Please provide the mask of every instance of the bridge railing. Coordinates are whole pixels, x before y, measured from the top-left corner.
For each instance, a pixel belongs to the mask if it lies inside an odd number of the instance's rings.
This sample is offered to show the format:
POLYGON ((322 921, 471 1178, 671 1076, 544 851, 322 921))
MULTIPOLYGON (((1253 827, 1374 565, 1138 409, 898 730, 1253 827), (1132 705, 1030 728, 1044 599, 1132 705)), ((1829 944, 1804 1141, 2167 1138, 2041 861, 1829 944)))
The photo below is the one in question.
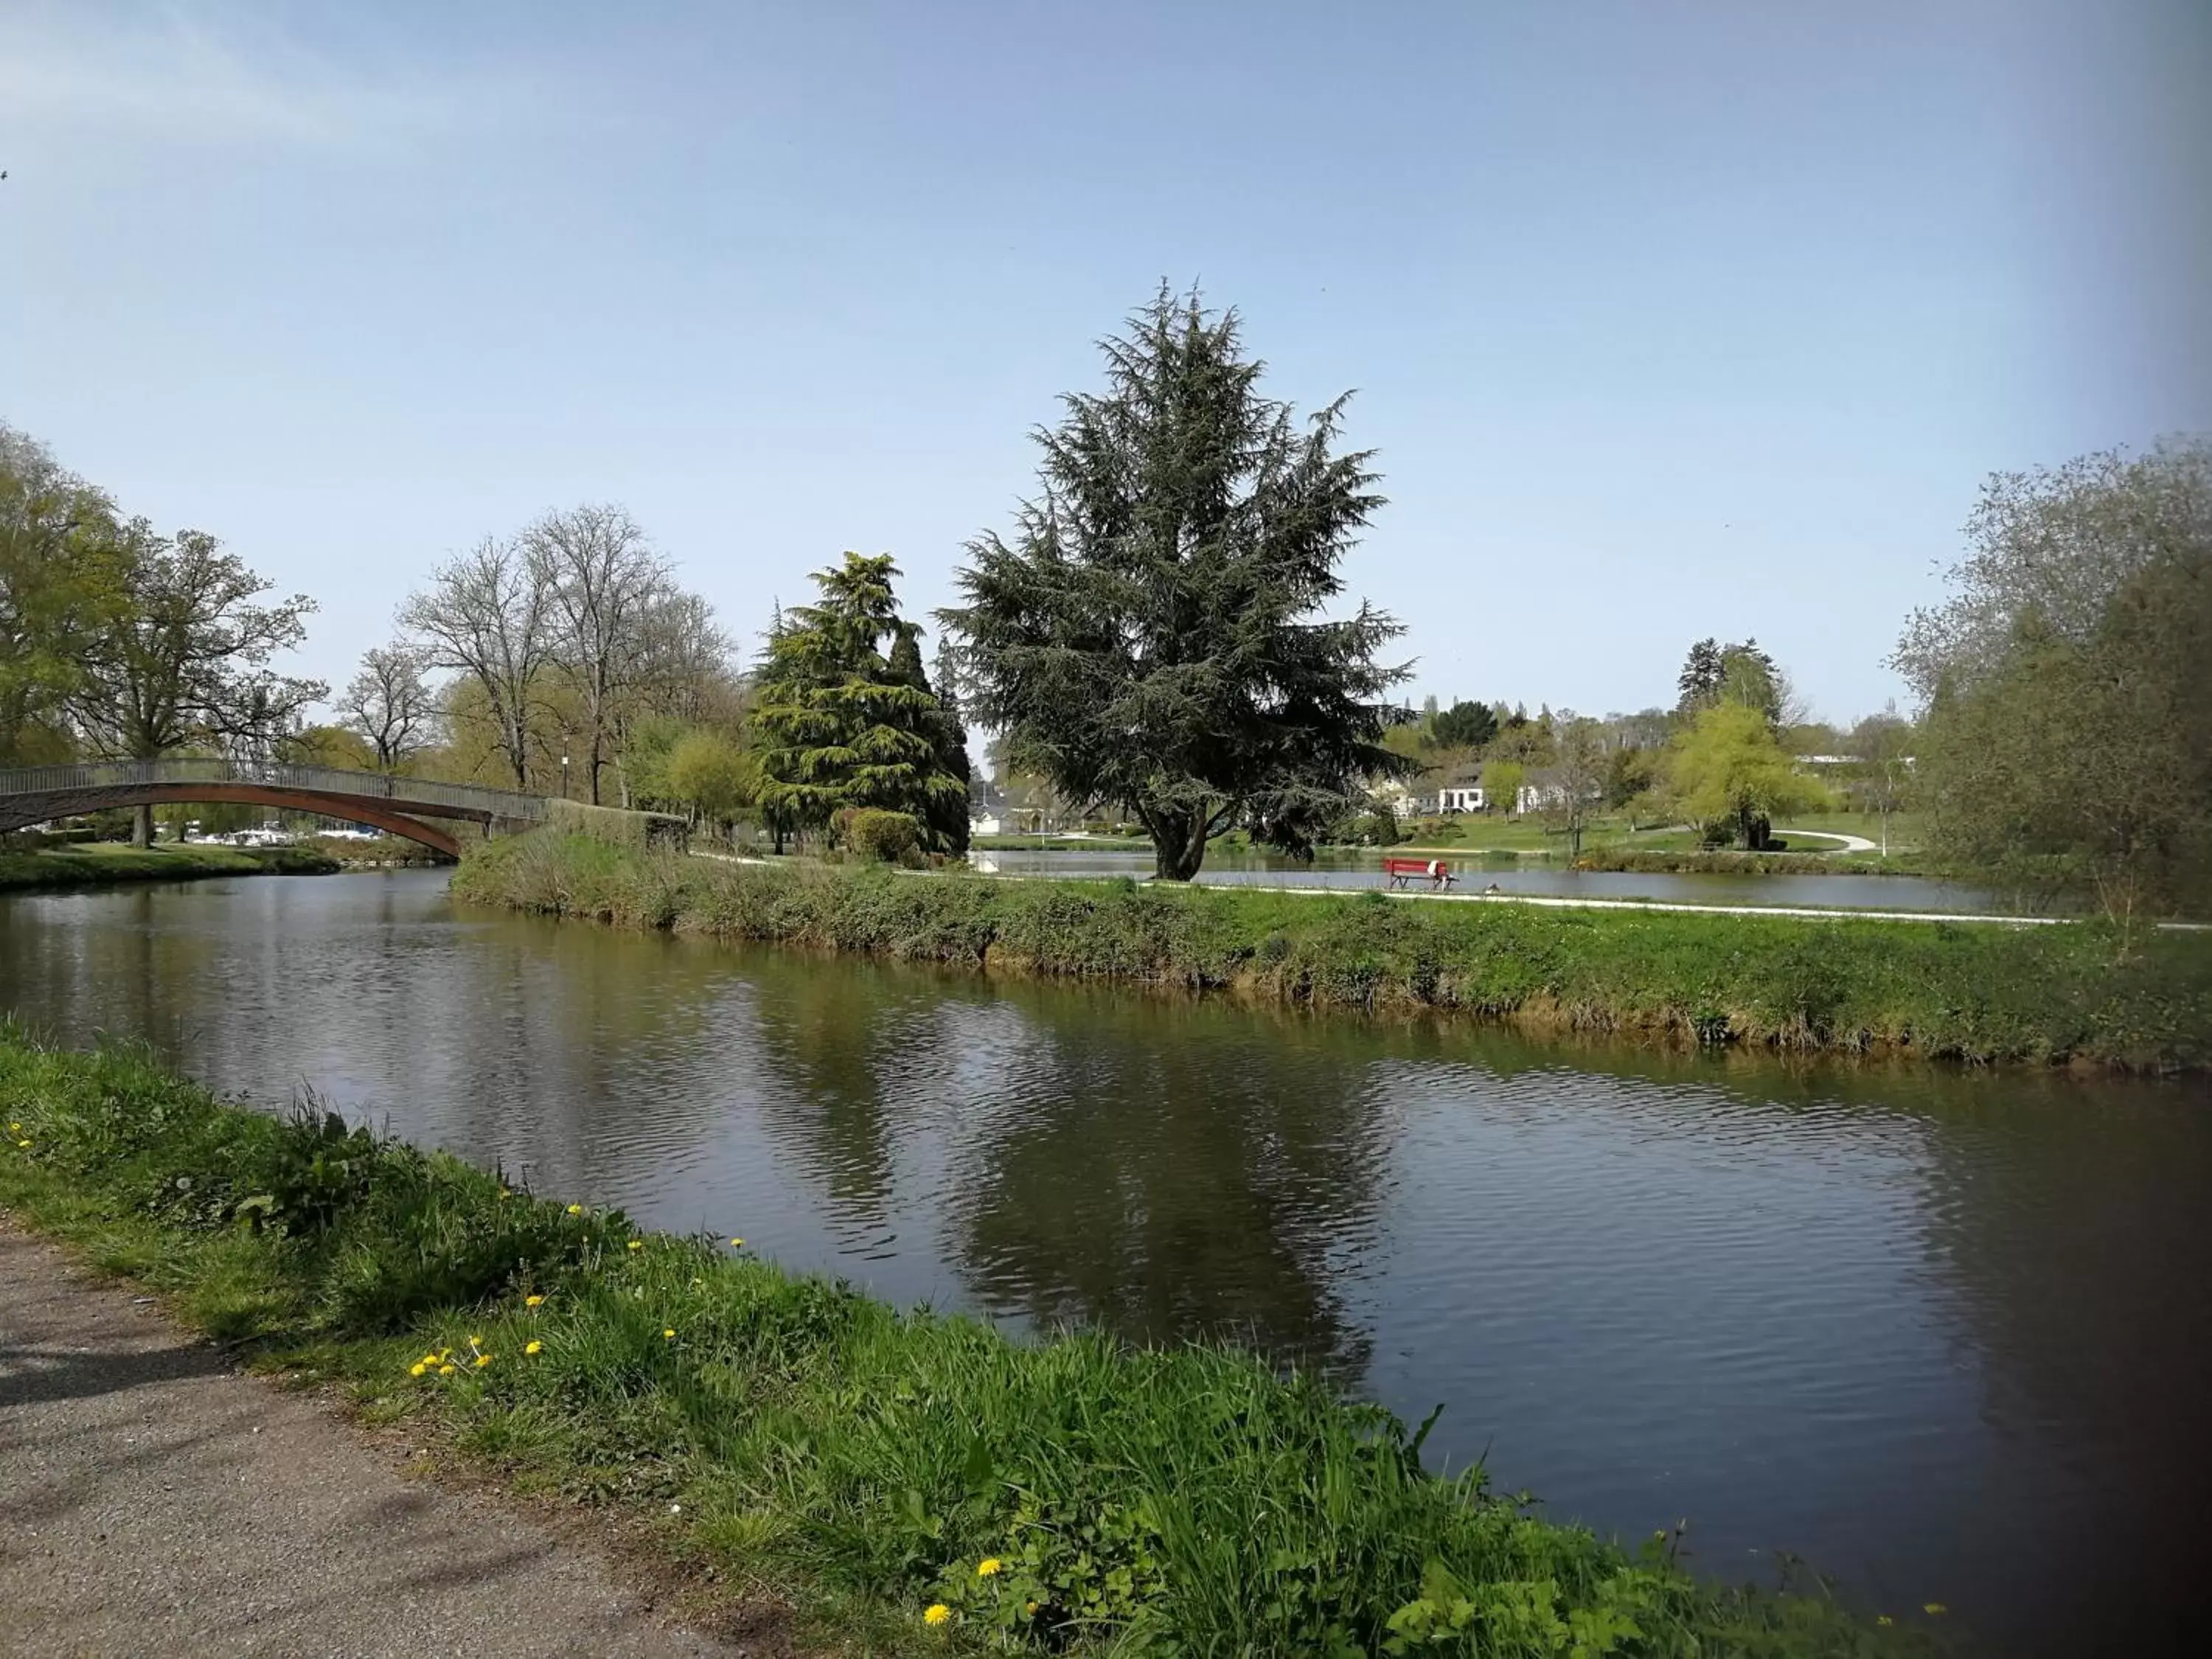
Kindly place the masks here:
POLYGON ((99 762, 0 769, 0 797, 67 793, 154 785, 246 784, 432 806, 512 819, 542 820, 548 811, 547 798, 511 790, 329 767, 208 758, 183 758, 145 761, 99 762))

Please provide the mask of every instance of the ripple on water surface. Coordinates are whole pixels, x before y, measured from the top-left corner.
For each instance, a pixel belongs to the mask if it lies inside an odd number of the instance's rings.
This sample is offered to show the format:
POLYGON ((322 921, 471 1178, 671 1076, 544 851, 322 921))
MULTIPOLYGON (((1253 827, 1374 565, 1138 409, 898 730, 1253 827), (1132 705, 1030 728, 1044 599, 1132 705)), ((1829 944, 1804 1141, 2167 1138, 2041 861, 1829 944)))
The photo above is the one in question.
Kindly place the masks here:
POLYGON ((2193 1619, 2194 1527, 2208 1445, 2200 1400, 2212 1245, 2212 1114, 2203 1091, 1916 1070, 1788 1066, 1534 1045, 1490 1030, 1273 1017, 1222 1006, 760 953, 451 908, 436 872, 0 899, 0 1000, 65 1037, 144 1034, 219 1087, 280 1103, 301 1082, 407 1134, 520 1171, 543 1188, 623 1205, 650 1225, 740 1232, 780 1261, 846 1273, 888 1297, 969 1307, 1021 1324, 1095 1319, 1144 1339, 1229 1334, 1317 1364, 1412 1418, 1446 1404, 1431 1449, 1543 1493, 1552 1510, 1632 1535, 1688 1516, 1695 1561, 1727 1577, 1764 1576, 1788 1548, 1883 1608, 1940 1600, 2004 1651, 2164 1650, 2193 1619))

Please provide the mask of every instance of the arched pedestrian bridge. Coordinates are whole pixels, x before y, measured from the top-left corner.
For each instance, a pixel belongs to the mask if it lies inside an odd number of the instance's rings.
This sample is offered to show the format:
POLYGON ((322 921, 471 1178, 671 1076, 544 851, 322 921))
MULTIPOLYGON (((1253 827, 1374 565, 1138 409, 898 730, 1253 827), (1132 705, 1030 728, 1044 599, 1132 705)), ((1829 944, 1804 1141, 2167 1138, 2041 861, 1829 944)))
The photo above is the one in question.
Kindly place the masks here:
POLYGON ((239 803, 311 813, 369 825, 456 857, 467 825, 483 836, 519 831, 544 822, 554 807, 549 798, 520 792, 327 767, 197 759, 99 763, 0 770, 0 831, 101 810, 167 803, 239 803))

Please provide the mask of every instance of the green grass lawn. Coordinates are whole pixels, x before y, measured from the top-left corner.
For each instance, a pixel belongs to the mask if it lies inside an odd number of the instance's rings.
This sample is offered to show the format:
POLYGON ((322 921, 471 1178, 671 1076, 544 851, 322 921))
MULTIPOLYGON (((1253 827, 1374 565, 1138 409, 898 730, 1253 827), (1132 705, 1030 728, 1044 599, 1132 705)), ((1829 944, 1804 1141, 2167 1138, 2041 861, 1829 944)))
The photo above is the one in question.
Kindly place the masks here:
POLYGON ((119 843, 81 843, 33 851, 0 853, 0 890, 78 886, 143 881, 185 880, 209 877, 276 873, 329 873, 339 868, 337 863, 315 849, 301 847, 246 848, 196 844, 179 846, 167 843, 143 850, 119 843))

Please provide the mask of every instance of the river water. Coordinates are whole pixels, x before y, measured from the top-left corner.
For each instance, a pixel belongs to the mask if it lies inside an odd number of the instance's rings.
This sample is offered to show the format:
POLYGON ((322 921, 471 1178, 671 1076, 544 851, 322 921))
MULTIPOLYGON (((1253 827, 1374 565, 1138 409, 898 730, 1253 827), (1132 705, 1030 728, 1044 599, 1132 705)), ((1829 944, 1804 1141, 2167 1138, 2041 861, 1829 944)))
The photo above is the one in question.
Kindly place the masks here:
MULTIPOLYGON (((1926 878, 1860 874, 1753 874, 1587 872, 1501 857, 1443 855, 1462 894, 1492 887, 1505 894, 1738 907, 1844 908, 1964 915, 1990 913, 2008 908, 1998 895, 1971 884, 1926 878)), ((1210 854, 1197 879, 1202 884, 1271 884, 1376 889, 1386 884, 1378 855, 1362 859, 1323 857, 1308 864, 1263 854, 1224 855, 1210 854)), ((971 860, 994 873, 1096 878, 1152 877, 1154 866, 1151 854, 1105 851, 999 849, 971 854, 971 860)))
POLYGON ((2195 1599, 2208 1447, 2203 1364, 2212 1349, 2212 1098, 2203 1088, 1539 1045, 1470 1025, 1386 1024, 726 947, 455 908, 435 870, 320 878, 268 878, 0 898, 0 1005, 73 1042, 110 1032, 147 1036, 216 1087, 277 1105, 301 1085, 412 1138, 518 1170, 545 1190, 620 1204, 651 1226, 738 1232, 786 1265, 836 1271, 891 1299, 970 1308, 1021 1327, 1091 1319, 1140 1338, 1224 1334, 1316 1364, 1412 1418, 1445 1404, 1430 1449, 1542 1495, 1549 1513, 1632 1537, 1686 1517, 1692 1563, 1716 1576, 1770 1581, 1785 1550, 1840 1579, 1853 1601, 1901 1617, 1932 1600, 1995 1652, 2177 1651, 2195 1599))

